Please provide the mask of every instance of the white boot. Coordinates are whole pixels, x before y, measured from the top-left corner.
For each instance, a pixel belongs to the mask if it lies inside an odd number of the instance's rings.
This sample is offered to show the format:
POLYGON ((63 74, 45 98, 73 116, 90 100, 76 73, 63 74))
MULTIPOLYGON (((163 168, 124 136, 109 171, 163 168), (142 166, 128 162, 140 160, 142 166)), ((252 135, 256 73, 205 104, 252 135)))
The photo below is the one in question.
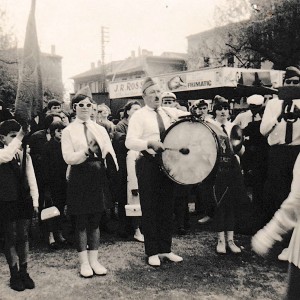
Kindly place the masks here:
POLYGON ((93 271, 89 263, 88 256, 88 255, 87 251, 83 251, 78 253, 79 254, 80 268, 80 275, 83 277, 88 278, 93 276, 93 271))
POLYGON ((134 239, 140 242, 144 242, 144 235, 141 233, 140 228, 138 228, 135 230, 134 239))
POLYGON ((225 232, 218 232, 218 243, 216 249, 217 253, 220 254, 226 254, 226 247, 225 236, 225 232))
POLYGON ((234 237, 233 239, 234 232, 232 231, 227 231, 227 238, 228 246, 232 253, 236 254, 241 253, 241 249, 234 243, 234 237))
POLYGON ((92 250, 88 251, 89 255, 89 259, 90 265, 92 269, 96 275, 106 275, 107 273, 107 269, 98 262, 98 250, 92 250))

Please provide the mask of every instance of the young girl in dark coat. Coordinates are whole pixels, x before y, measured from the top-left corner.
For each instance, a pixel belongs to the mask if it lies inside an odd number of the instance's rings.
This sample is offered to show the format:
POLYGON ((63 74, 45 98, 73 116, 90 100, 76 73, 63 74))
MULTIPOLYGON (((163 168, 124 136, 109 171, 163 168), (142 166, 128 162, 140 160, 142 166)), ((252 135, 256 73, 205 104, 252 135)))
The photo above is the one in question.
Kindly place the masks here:
POLYGON ((44 152, 44 167, 46 183, 48 185, 50 192, 52 201, 52 205, 56 206, 60 212, 60 216, 48 222, 49 235, 52 239, 55 246, 64 245, 66 244, 66 240, 62 234, 62 225, 63 221, 66 202, 66 192, 67 188, 66 175, 67 165, 64 160, 62 155, 61 144, 61 137, 62 131, 66 126, 60 121, 54 121, 49 127, 51 138, 45 145, 44 152))
POLYGON ((0 122, 0 138, 3 146, 0 150, 0 218, 4 224, 5 244, 5 255, 10 271, 10 287, 17 291, 22 291, 26 289, 33 289, 36 285, 27 272, 27 264, 29 247, 28 236, 29 225, 33 214, 33 210, 38 214, 38 190, 31 159, 29 155, 21 150, 22 140, 25 134, 19 123, 12 119, 0 122))

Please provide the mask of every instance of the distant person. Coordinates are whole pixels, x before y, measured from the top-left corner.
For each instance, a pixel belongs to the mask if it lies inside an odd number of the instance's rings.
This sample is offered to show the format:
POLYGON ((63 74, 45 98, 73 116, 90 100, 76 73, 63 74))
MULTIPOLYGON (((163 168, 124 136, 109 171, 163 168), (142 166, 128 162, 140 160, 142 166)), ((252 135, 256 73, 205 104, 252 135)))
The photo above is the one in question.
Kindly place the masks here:
POLYGON ((69 125, 70 121, 70 114, 64 110, 63 110, 58 114, 61 116, 61 120, 64 125, 67 126, 69 125))
POLYGON ((244 112, 238 114, 233 123, 239 125, 243 131, 245 151, 241 159, 241 164, 244 174, 246 185, 252 187, 252 200, 255 216, 258 220, 258 223, 262 223, 263 205, 263 192, 264 186, 267 176, 268 155, 269 149, 267 138, 260 133, 260 126, 262 121, 264 110, 264 97, 260 95, 255 94, 247 97, 247 103, 250 107, 244 112))
POLYGON ((192 105, 192 114, 194 114, 199 117, 199 118, 203 120, 207 120, 207 118, 211 118, 212 117, 208 112, 208 105, 207 101, 203 99, 198 99, 200 100, 196 100, 192 105))
POLYGON ((61 215, 48 221, 49 240, 50 246, 54 249, 67 245, 67 242, 63 235, 63 226, 66 202, 67 184, 66 177, 67 165, 63 159, 61 145, 61 140, 62 130, 66 127, 62 121, 56 121, 51 124, 49 128, 51 139, 45 144, 43 153, 45 181, 47 186, 49 187, 51 198, 51 203, 48 203, 48 207, 53 205, 58 208, 61 215))
POLYGON ((30 223, 34 212, 38 213, 38 191, 34 172, 30 156, 21 150, 22 140, 25 134, 19 123, 14 120, 7 120, 0 123, 0 138, 5 147, 0 150, 0 218, 4 225, 5 239, 5 255, 10 271, 10 286, 13 290, 20 291, 27 289, 34 289, 35 283, 29 275, 27 269, 29 245, 28 234, 30 223))
POLYGON ((60 113, 62 110, 62 105, 61 101, 60 101, 56 99, 51 99, 47 104, 47 110, 46 114, 56 113, 60 113))
POLYGON ((93 107, 90 117, 91 120, 95 122, 97 121, 98 109, 98 105, 95 103, 93 103, 92 106, 93 107))
POLYGON ((10 109, 7 109, 3 101, 1 99, 0 102, 0 122, 4 121, 5 120, 12 119, 13 117, 9 110, 10 109))
POLYGON ((28 144, 30 148, 30 153, 36 177, 39 193, 39 223, 42 236, 47 238, 47 242, 50 249, 56 248, 54 241, 48 234, 46 224, 42 223, 40 218, 40 214, 43 209, 49 206, 49 202, 50 198, 49 191, 46 186, 44 168, 44 164, 45 162, 43 158, 44 152, 44 147, 48 140, 49 141, 51 137, 49 128, 53 121, 61 121, 61 117, 60 114, 50 114, 45 117, 44 124, 45 128, 41 130, 37 131, 30 135, 28 140, 28 144))
POLYGON ((108 118, 111 112, 109 107, 108 106, 104 104, 99 104, 98 107, 97 124, 98 124, 104 127, 108 133, 111 139, 113 138, 114 134, 115 126, 112 121, 111 122, 108 118))
MULTIPOLYGON (((128 167, 127 162, 133 155, 128 155, 128 150, 125 145, 125 141, 127 133, 128 127, 129 122, 133 114, 141 108, 141 103, 138 101, 129 101, 124 107, 124 118, 116 125, 115 132, 115 136, 113 140, 114 149, 115 149, 118 161, 120 167, 118 177, 118 196, 118 209, 119 227, 118 234, 122 237, 126 238, 130 233, 131 225, 129 221, 132 219, 132 223, 134 231, 134 235, 133 236, 135 240, 142 242, 144 241, 144 237, 141 232, 140 229, 141 222, 139 217, 126 217, 125 206, 128 202, 128 192, 137 196, 138 196, 138 188, 128 191, 129 181, 128 173, 127 171, 128 167)), ((129 161, 129 165, 132 164, 135 166, 136 160, 134 157, 133 161, 129 161)))
MULTIPOLYGON (((282 89, 287 89, 286 97, 290 99, 279 99, 277 98, 269 100, 265 109, 260 128, 261 134, 267 137, 270 146, 268 164, 267 178, 265 184, 263 197, 264 201, 265 222, 269 221, 287 197, 289 193, 292 180, 292 171, 297 157, 300 151, 300 120, 298 116, 300 108, 300 69, 294 66, 286 67, 286 71, 282 89)), ((287 250, 279 256, 279 260, 286 260, 287 256, 287 250)))
MULTIPOLYGON (((173 198, 174 196, 174 210, 175 218, 177 229, 177 233, 180 235, 186 235, 186 230, 190 227, 189 220, 189 215, 188 200, 191 188, 188 186, 183 186, 176 183, 175 184, 173 198)), ((183 111, 187 111, 186 107, 180 105, 177 101, 176 95, 171 92, 162 92, 160 96, 162 108, 169 107, 178 109, 183 111)))
MULTIPOLYGON (((198 221, 199 224, 205 224, 212 221, 214 215, 215 209, 215 205, 213 201, 213 186, 209 182, 205 182, 198 185, 196 189, 196 199, 195 208, 197 212, 200 212, 202 208, 204 214, 198 221)), ((191 114, 197 116, 200 120, 205 121, 212 118, 212 116, 208 114, 208 104, 206 100, 202 99, 197 99, 192 105, 191 110, 191 114)))
POLYGON ((185 106, 181 106, 178 102, 175 94, 170 92, 163 92, 160 97, 161 97, 162 103, 162 107, 171 107, 179 109, 183 111, 187 111, 187 110, 185 106))
MULTIPOLYGON (((292 179, 292 170, 296 159, 300 150, 300 120, 287 120, 288 110, 292 112, 296 109, 300 109, 300 99, 295 99, 290 101, 291 107, 286 107, 284 112, 283 109, 283 103, 285 99, 272 99, 268 101, 262 120, 260 128, 261 133, 267 137, 270 148, 267 182, 265 188, 265 201, 267 201, 269 210, 267 217, 270 219, 274 213, 280 206, 282 202, 287 196, 289 192, 292 179)), ((299 87, 300 92, 300 70, 295 67, 288 67, 286 70, 283 87, 299 87)))

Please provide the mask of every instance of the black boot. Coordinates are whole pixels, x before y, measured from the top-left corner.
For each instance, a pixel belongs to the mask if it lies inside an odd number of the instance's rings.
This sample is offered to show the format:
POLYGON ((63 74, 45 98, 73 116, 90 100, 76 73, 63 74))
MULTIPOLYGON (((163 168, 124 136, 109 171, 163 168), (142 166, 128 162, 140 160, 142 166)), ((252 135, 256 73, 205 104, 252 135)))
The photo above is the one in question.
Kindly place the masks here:
POLYGON ((27 263, 20 265, 20 272, 19 270, 20 277, 23 283, 25 288, 27 289, 31 289, 35 288, 35 284, 34 282, 27 272, 27 263))
POLYGON ((25 286, 22 280, 21 279, 20 275, 18 271, 18 267, 16 264, 15 266, 11 266, 9 267, 10 269, 11 278, 10 279, 10 286, 13 290, 18 291, 23 291, 25 290, 25 286))

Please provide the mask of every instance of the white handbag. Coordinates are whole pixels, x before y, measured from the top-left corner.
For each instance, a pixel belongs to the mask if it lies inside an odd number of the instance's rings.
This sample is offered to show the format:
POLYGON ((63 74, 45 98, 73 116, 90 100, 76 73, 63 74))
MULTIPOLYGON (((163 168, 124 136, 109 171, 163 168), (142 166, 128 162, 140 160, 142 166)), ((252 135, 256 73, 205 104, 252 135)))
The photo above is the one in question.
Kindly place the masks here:
POLYGON ((55 206, 51 206, 51 207, 44 209, 41 211, 41 220, 45 220, 59 216, 60 214, 59 210, 55 206))
POLYGON ((138 204, 129 204, 125 205, 126 216, 136 216, 134 217, 142 216, 141 206, 138 204))

